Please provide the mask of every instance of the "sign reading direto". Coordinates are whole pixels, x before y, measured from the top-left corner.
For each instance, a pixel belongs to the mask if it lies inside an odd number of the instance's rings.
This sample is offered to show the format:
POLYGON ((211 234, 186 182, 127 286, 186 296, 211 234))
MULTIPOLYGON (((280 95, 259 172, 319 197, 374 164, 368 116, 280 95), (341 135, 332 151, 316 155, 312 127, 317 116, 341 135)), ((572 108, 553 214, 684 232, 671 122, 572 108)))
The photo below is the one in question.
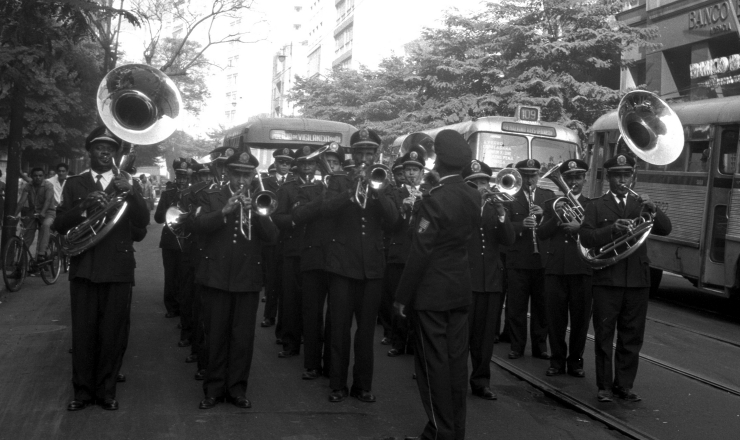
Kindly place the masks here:
POLYGON ((326 133, 304 132, 284 130, 270 130, 270 140, 285 140, 290 141, 313 142, 318 142, 323 143, 334 142, 341 143, 342 138, 341 134, 335 133, 326 133))
POLYGON ((710 35, 720 33, 731 31, 732 29, 728 18, 731 17, 731 8, 728 0, 722 2, 699 8, 688 13, 688 27, 689 31, 702 29, 703 30, 708 27, 710 35))

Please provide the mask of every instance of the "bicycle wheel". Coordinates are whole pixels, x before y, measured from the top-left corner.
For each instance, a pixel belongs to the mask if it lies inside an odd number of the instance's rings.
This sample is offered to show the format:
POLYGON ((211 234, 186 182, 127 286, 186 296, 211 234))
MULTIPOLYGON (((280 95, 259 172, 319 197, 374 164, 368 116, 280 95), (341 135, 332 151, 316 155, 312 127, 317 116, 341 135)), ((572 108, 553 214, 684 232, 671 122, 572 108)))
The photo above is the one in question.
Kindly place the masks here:
POLYGON ((38 265, 43 281, 48 285, 54 284, 57 280, 61 272, 62 264, 62 251, 58 237, 52 236, 50 239, 47 254, 43 261, 38 263, 38 265))
POLYGON ((26 276, 28 264, 27 255, 23 241, 17 237, 10 237, 4 249, 2 262, 3 268, 3 279, 8 290, 14 292, 19 290, 26 276))

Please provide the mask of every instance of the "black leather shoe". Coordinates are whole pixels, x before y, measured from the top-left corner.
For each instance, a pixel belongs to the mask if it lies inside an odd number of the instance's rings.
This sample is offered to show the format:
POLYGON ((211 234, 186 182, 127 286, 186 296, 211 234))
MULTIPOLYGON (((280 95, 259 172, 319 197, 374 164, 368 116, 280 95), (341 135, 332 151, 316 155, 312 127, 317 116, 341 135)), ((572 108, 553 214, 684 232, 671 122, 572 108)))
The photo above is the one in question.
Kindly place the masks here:
POLYGON ((376 397, 368 391, 362 390, 353 390, 350 392, 350 396, 356 398, 362 402, 369 403, 376 403, 376 397))
POLYGON ((305 370, 302 375, 302 379, 305 380, 314 380, 320 377, 320 375, 319 370, 315 369, 308 369, 310 370, 305 370))
POLYGON ((67 408, 68 411, 76 411, 81 410, 86 408, 92 404, 92 401, 88 401, 78 400, 74 400, 70 401, 67 408))
POLYGON ((205 368, 204 370, 200 370, 195 374, 194 379, 198 381, 200 381, 204 380, 206 372, 205 368))
POLYGON ((617 386, 614 386, 612 389, 613 394, 617 397, 623 400, 630 402, 637 402, 641 400, 641 397, 634 393, 630 389, 617 386))
POLYGON ((119 408, 118 402, 114 399, 105 399, 100 405, 103 410, 107 410, 110 411, 118 410, 119 408))
POLYGON ((393 348, 387 352, 387 355, 390 357, 396 357, 401 355, 402 353, 400 350, 393 348))
POLYGON ((192 363, 196 362, 198 358, 196 354, 191 354, 187 356, 185 360, 185 363, 192 363))
POLYGON ((348 392, 347 388, 344 388, 340 390, 332 390, 330 393, 328 398, 330 402, 335 403, 341 402, 345 400, 348 396, 348 392))
POLYGON ((299 355, 299 351, 295 350, 283 350, 278 353, 278 357, 281 358, 286 358, 293 357, 299 355))
POLYGON ((275 323, 274 319, 270 318, 266 318, 261 322, 260 326, 264 328, 270 327, 274 325, 275 323))
POLYGON ((390 345, 392 343, 391 339, 387 337, 383 337, 380 342, 381 345, 390 345))
POLYGON ((180 316, 180 314, 176 312, 168 312, 165 314, 165 318, 174 318, 180 316))
POLYGON ((188 347, 191 345, 191 341, 187 340, 180 340, 177 345, 181 348, 188 347))
POLYGON ((584 378, 586 374, 585 375, 585 371, 581 368, 569 368, 568 371, 568 375, 579 378, 584 378))
POLYGON ((551 367, 546 370, 546 375, 549 376, 556 376, 565 374, 565 369, 553 367, 551 367))
POLYGON ((118 373, 116 377, 116 382, 121 383, 127 382, 126 381, 126 377, 124 374, 118 373))
POLYGON ((223 398, 209 397, 207 397, 201 401, 199 405, 199 409, 212 409, 217 403, 222 402, 223 402, 223 398))
POLYGON ((597 400, 602 403, 611 402, 613 401, 613 395, 611 391, 607 390, 599 389, 597 392, 597 400))
POLYGON ((489 388, 491 387, 482 387, 484 388, 477 389, 473 389, 472 392, 473 395, 481 398, 487 400, 497 400, 497 395, 489 388))
POLYGON ((524 355, 520 352, 517 352, 512 350, 508 355, 508 358, 511 359, 517 359, 522 357, 524 355))
POLYGON ((536 353, 538 354, 533 353, 532 357, 539 359, 548 360, 550 359, 550 355, 549 354, 545 352, 546 353, 536 353))
POLYGON ((251 408, 251 403, 247 398, 243 396, 238 396, 240 397, 230 398, 229 400, 234 406, 247 409, 247 408, 251 408))

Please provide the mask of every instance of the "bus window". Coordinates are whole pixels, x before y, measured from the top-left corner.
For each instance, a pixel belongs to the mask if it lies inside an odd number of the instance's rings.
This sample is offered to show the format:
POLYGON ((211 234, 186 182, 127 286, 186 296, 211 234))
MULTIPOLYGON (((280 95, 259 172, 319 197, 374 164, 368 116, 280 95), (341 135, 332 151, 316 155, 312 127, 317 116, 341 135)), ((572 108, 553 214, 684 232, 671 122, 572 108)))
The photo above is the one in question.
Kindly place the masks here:
POLYGON ((527 138, 523 136, 507 134, 486 132, 476 132, 468 139, 469 145, 477 149, 477 159, 485 163, 493 168, 503 168, 512 163, 516 164, 518 162, 528 158, 528 145, 527 138))
POLYGON ((713 262, 723 263, 725 259, 725 249, 727 225, 727 205, 716 205, 714 211, 712 233, 712 238, 710 248, 710 257, 713 262))
POLYGON ((688 150, 689 154, 688 172, 708 172, 709 145, 709 141, 703 141, 701 142, 689 142, 687 150, 688 150))
POLYGON ((542 171, 545 172, 560 163, 572 159, 577 158, 577 144, 552 139, 540 138, 534 138, 532 141, 532 157, 540 162, 542 167, 542 171))
POLYGON ((722 132, 722 138, 720 148, 720 155, 719 172, 723 174, 733 174, 735 170, 736 166, 738 135, 737 131, 726 130, 722 132))

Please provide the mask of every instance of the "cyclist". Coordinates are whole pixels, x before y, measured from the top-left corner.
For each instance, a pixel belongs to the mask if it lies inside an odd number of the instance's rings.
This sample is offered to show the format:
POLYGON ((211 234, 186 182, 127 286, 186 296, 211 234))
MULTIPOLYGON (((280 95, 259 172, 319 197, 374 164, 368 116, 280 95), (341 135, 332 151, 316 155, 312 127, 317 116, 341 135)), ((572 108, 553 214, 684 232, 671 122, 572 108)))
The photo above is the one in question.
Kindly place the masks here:
MULTIPOLYGON (((22 212, 26 218, 24 225, 26 229, 22 238, 29 249, 34 240, 37 230, 40 230, 36 251, 36 260, 43 258, 47 251, 51 226, 56 216, 56 207, 53 184, 45 179, 45 174, 42 168, 36 167, 31 170, 31 183, 24 186, 21 195, 15 214, 16 216, 22 212)), ((31 269, 36 265, 31 261, 31 269)))

